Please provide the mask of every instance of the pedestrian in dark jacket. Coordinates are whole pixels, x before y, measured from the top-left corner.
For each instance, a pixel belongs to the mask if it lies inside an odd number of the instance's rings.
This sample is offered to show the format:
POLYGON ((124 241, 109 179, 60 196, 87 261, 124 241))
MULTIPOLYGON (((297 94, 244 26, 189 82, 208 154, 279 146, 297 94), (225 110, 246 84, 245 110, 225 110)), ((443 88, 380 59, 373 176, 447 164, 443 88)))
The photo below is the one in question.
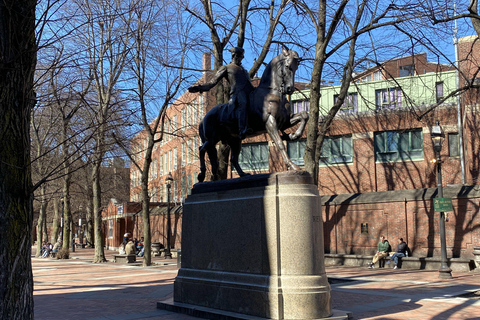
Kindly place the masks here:
POLYGON ((390 260, 386 262, 388 264, 393 260, 395 264, 394 269, 398 269, 398 264, 399 258, 406 257, 408 248, 407 243, 403 241, 403 238, 399 238, 399 244, 398 244, 396 252, 391 255, 390 260))

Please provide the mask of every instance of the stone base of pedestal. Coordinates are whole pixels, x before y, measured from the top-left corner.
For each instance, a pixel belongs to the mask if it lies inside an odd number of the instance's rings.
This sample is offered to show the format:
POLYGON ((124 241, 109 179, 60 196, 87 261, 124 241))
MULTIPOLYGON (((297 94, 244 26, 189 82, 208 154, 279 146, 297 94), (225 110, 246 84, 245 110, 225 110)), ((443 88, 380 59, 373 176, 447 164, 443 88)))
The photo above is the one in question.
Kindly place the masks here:
POLYGON ((317 189, 306 172, 287 172, 268 175, 259 175, 217 182, 209 182, 196 185, 184 204, 182 234, 182 265, 174 284, 174 302, 269 319, 321 319, 332 315, 329 286, 324 268, 323 235, 320 200, 317 189))
POLYGON ((474 248, 473 246, 473 251, 475 266, 475 271, 480 272, 480 246, 475 246, 474 248))
MULTIPOLYGON (((231 312, 188 304, 176 302, 173 301, 173 297, 165 300, 157 302, 157 308, 160 309, 205 319, 216 320, 266 320, 269 319, 231 312)), ((315 319, 313 320, 344 320, 353 319, 353 313, 346 311, 333 309, 331 317, 315 319)))

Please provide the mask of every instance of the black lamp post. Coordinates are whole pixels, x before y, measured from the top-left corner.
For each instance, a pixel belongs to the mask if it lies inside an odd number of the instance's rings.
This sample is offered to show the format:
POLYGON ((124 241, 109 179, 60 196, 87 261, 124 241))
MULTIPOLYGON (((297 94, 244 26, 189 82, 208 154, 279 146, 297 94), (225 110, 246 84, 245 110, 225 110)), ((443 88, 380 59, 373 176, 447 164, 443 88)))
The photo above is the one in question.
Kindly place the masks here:
MULTIPOLYGON (((432 127, 431 134, 433 145, 434 150, 436 155, 437 173, 437 186, 438 190, 437 197, 439 198, 443 198, 443 191, 442 178, 441 165, 442 163, 440 154, 445 136, 438 120, 435 126, 432 127)), ((445 223, 445 213, 440 211, 440 232, 441 254, 441 265, 439 271, 439 278, 446 279, 451 279, 452 277, 451 270, 448 266, 447 261, 446 244, 445 223)))
POLYGON ((166 179, 167 189, 167 206, 168 204, 167 211, 167 243, 165 253, 165 257, 166 259, 170 259, 172 258, 171 249, 171 235, 170 231, 171 227, 170 214, 170 201, 171 183, 173 182, 173 178, 171 173, 169 172, 166 179))

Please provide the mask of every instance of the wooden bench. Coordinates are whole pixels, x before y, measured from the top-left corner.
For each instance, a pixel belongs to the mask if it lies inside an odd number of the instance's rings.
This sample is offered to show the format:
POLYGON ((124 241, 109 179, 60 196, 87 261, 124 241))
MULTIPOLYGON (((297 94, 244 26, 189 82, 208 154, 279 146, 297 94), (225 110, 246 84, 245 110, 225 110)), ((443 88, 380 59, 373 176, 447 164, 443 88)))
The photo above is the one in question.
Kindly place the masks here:
POLYGON ((124 254, 113 254, 113 262, 116 263, 131 263, 136 262, 136 255, 134 254, 128 254, 130 255, 124 254))

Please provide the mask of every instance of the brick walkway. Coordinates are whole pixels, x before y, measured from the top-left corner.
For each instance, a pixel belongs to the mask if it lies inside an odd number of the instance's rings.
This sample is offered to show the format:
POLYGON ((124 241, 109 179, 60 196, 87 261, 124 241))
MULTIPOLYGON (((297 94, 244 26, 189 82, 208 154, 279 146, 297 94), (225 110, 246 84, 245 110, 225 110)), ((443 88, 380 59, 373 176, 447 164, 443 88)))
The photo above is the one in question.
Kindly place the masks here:
MULTIPOLYGON (((193 317, 157 309, 156 302, 172 297, 173 283, 177 270, 175 259, 154 258, 155 266, 141 268, 141 258, 137 264, 123 265, 111 263, 113 251, 105 251, 109 262, 101 264, 92 264, 93 249, 77 249, 70 260, 61 260, 32 258, 34 281, 35 320, 61 319, 80 320, 114 319, 119 320, 141 320, 145 319, 178 320, 199 319, 193 317)), ((411 270, 390 270, 344 267, 326 267, 327 274, 332 280, 332 297, 334 309, 351 311, 354 319, 427 319, 436 320, 449 319, 453 320, 480 319, 480 300, 454 297, 464 293, 480 290, 480 273, 453 273, 454 280, 439 280, 437 271, 411 270)))

